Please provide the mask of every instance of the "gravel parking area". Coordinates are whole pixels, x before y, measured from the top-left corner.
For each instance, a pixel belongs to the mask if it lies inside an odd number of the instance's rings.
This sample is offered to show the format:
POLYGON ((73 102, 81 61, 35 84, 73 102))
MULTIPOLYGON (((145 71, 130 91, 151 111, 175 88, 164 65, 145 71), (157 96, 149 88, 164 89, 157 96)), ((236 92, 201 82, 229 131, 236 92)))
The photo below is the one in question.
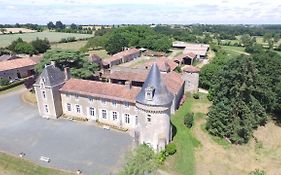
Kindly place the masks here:
POLYGON ((20 96, 24 90, 22 89, 8 94, 0 95, 0 151, 18 155, 21 151, 26 154, 25 158, 42 165, 71 171, 82 170, 82 174, 116 174, 122 167, 122 161, 127 150, 129 150, 134 140, 126 133, 102 129, 96 126, 92 123, 83 123, 64 120, 47 120, 40 117, 37 111, 37 107, 23 103, 20 96), (44 156, 49 157, 51 161, 49 163, 40 161, 40 156, 44 156))

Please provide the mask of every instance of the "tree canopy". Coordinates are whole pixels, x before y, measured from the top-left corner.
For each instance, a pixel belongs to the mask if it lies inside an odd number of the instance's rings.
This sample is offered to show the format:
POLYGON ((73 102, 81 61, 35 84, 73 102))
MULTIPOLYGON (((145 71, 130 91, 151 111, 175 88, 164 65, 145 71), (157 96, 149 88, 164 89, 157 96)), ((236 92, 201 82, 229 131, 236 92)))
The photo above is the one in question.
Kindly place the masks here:
POLYGON ((142 47, 157 51, 159 51, 168 52, 171 47, 172 43, 172 39, 170 37, 163 34, 158 33, 151 28, 147 26, 127 26, 129 27, 124 27, 116 28, 109 30, 105 30, 100 34, 96 33, 97 36, 96 36, 87 42, 86 47, 88 48, 92 48, 103 47, 111 54, 113 54, 122 50, 122 48, 127 47, 142 47))
POLYGON ((120 175, 141 175, 153 173, 157 168, 159 164, 158 163, 157 156, 154 152, 149 146, 145 145, 139 145, 134 151, 129 153, 126 158, 126 163, 123 169, 119 174, 120 175))
POLYGON ((99 70, 99 69, 98 65, 94 63, 90 63, 85 56, 85 54, 83 54, 77 51, 72 51, 54 50, 50 50, 45 53, 43 58, 40 63, 36 65, 36 71, 38 74, 41 73, 46 64, 50 64, 51 60, 56 62, 56 66, 63 70, 64 67, 69 67, 70 69, 71 75, 76 78, 89 79, 91 79, 95 71, 99 70))
POLYGON ((281 122, 281 79, 279 75, 281 74, 281 56, 271 51, 264 51, 261 47, 257 47, 255 53, 249 56, 241 55, 237 58, 228 58, 220 52, 211 63, 203 67, 200 73, 200 87, 209 88, 209 97, 213 103, 208 114, 207 128, 210 133, 217 136, 228 139, 234 143, 246 143, 250 138, 254 129, 261 125, 265 124, 267 119, 267 114, 271 114, 281 122))
POLYGON ((6 48, 15 53, 22 54, 22 53, 27 54, 32 54, 43 53, 50 48, 50 44, 48 40, 46 38, 43 40, 38 38, 30 43, 24 41, 20 38, 19 38, 13 42, 6 48))

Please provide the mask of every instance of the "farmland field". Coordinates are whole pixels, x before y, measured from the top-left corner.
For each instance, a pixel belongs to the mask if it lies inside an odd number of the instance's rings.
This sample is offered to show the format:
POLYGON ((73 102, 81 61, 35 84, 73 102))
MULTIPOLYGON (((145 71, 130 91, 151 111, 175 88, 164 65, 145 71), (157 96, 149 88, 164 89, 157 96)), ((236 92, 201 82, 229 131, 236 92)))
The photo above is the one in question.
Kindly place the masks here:
MULTIPOLYGON (((38 32, 35 30, 33 30, 25 28, 4 28, 7 30, 3 33, 10 33, 8 32, 16 33, 20 33, 20 31, 23 33, 29 33, 38 32)), ((2 34, 1 32, 0 34, 2 34)))
POLYGON ((55 43, 51 45, 51 48, 54 49, 71 50, 79 51, 81 47, 82 47, 88 42, 85 40, 81 40, 83 41, 78 41, 66 43, 55 43))
POLYGON ((45 32, 26 33, 22 34, 16 34, 0 35, 0 47, 5 47, 9 45, 13 40, 15 40, 20 37, 21 38, 25 41, 29 42, 36 39, 37 37, 41 39, 47 38, 50 42, 57 42, 61 40, 63 38, 71 37, 75 37, 77 39, 81 39, 93 37, 93 35, 91 34, 82 34, 70 33, 52 32, 45 31, 45 32))

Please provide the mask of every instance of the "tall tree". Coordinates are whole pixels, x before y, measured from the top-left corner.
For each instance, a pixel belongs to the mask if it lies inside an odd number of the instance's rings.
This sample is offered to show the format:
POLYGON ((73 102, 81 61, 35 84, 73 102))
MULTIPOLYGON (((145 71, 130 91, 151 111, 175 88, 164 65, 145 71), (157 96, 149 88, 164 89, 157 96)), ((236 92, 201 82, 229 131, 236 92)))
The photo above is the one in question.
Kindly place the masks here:
POLYGON ((65 27, 65 25, 60 21, 56 21, 56 24, 55 25, 56 29, 64 29, 65 27))
POLYGON ((44 39, 44 40, 37 38, 35 39, 37 40, 32 41, 31 44, 35 50, 39 53, 43 53, 45 52, 50 48, 50 44, 47 38, 44 39))
POLYGON ((266 115, 265 110, 257 99, 254 95, 254 91, 256 91, 260 77, 254 63, 251 58, 245 56, 241 56, 243 57, 233 59, 228 62, 227 63, 217 77, 218 78, 213 89, 209 92, 213 95, 213 104, 208 115, 207 126, 208 131, 212 134, 224 138, 228 138, 231 142, 240 144, 248 142, 248 141, 252 135, 253 129, 258 127, 260 125, 265 124, 266 120, 266 115))
POLYGON ((105 46, 106 51, 111 54, 114 54, 123 50, 124 47, 128 47, 128 43, 127 39, 120 34, 116 32, 114 33, 110 36, 106 45, 105 46))
POLYGON ((50 64, 51 61, 55 61, 57 66, 58 66, 62 71, 64 67, 69 67, 70 69, 71 75, 74 77, 85 79, 91 79, 95 71, 99 70, 99 69, 98 65, 94 63, 90 63, 85 56, 85 54, 83 54, 77 51, 72 51, 52 50, 48 50, 44 55, 43 59, 40 63, 36 65, 36 71, 37 73, 41 73, 46 64, 50 64))
POLYGON ((48 29, 55 29, 56 27, 52 21, 50 21, 47 25, 48 29))

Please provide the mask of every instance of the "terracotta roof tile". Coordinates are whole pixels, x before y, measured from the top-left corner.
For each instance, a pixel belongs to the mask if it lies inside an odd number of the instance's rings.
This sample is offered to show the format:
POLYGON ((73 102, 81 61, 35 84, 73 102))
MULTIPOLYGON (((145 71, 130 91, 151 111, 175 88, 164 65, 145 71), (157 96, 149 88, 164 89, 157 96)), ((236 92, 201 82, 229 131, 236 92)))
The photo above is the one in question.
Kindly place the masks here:
POLYGON ((63 86, 59 91, 89 96, 97 97, 101 98, 112 99, 120 101, 125 101, 134 103, 135 102, 135 98, 139 92, 141 88, 137 87, 131 87, 131 89, 123 85, 108 83, 96 81, 87 80, 71 79, 70 78, 63 86))
POLYGON ((110 58, 103 60, 104 64, 108 64, 112 62, 113 61, 117 60, 121 60, 122 58, 130 55, 135 54, 140 52, 139 49, 133 48, 126 50, 115 54, 110 57, 110 58))
MULTIPOLYGON (((120 80, 128 81, 143 82, 144 82, 148 74, 148 70, 132 69, 132 71, 128 70, 118 70, 106 73, 103 76, 104 78, 120 80)), ((163 77, 163 79, 169 91, 175 94, 179 91, 182 86, 184 82, 182 79, 180 74, 173 71, 170 72, 166 74, 161 74, 163 77)))
POLYGON ((195 59, 196 58, 196 54, 192 53, 193 52, 189 52, 187 53, 178 55, 178 56, 173 59, 175 61, 183 62, 182 61, 183 59, 187 57, 191 59, 195 59))
POLYGON ((29 58, 18 58, 20 59, 9 60, 0 62, 0 71, 4 71, 9 70, 21 68, 29 66, 33 66, 36 65, 36 62, 29 58))
POLYGON ((174 60, 169 59, 166 57, 160 57, 156 59, 148 62, 143 65, 145 66, 141 66, 147 69, 151 69, 150 68, 154 63, 156 63, 159 68, 161 72, 167 72, 172 71, 179 65, 173 61, 174 60))
POLYGON ((191 73, 196 73, 200 72, 200 69, 196 67, 190 65, 186 65, 183 69, 183 71, 191 73))

